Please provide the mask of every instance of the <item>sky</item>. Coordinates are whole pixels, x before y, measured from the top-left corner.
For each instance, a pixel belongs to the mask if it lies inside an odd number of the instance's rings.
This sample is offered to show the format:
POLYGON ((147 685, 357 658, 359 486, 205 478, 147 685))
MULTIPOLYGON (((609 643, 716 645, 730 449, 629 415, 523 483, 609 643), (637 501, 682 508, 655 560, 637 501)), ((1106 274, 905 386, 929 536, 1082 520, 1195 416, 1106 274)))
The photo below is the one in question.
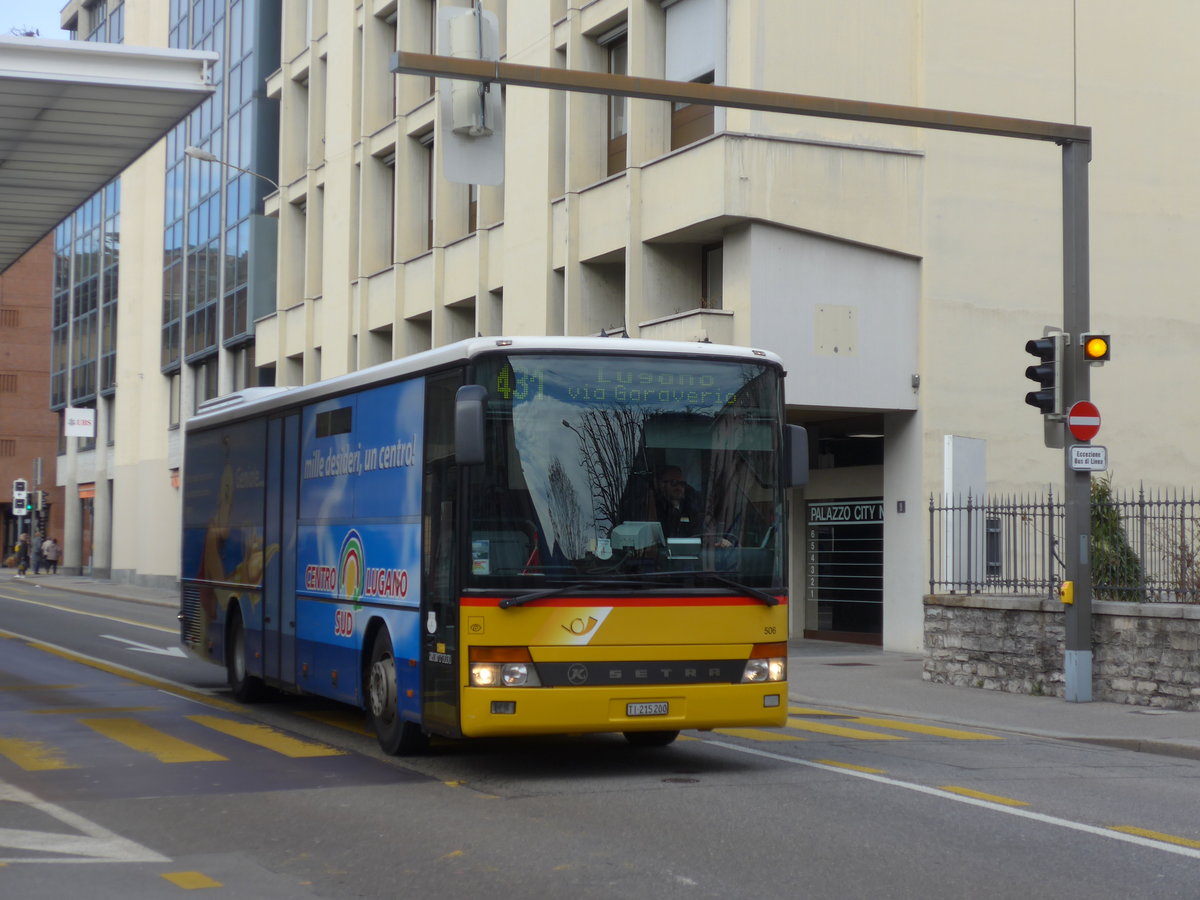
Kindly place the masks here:
POLYGON ((38 30, 42 38, 67 39, 68 34, 60 28, 60 12, 68 0, 0 0, 0 35, 9 36, 14 28, 28 28, 38 30))

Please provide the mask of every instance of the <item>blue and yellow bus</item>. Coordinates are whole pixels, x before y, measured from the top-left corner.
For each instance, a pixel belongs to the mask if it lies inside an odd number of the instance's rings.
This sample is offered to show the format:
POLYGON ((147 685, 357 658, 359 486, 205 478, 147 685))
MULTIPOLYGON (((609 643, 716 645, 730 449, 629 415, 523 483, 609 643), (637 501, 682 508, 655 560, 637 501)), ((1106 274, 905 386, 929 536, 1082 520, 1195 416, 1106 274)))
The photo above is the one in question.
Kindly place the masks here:
POLYGON ((593 338, 475 338, 304 387, 249 389, 207 402, 185 426, 181 638, 188 651, 225 667, 234 697, 249 702, 268 689, 319 695, 362 707, 386 752, 418 752, 433 734, 452 738, 617 731, 638 745, 664 745, 685 728, 782 725, 786 717, 788 612, 785 515, 786 491, 808 475, 804 429, 784 424, 782 363, 769 352, 710 344, 593 338))

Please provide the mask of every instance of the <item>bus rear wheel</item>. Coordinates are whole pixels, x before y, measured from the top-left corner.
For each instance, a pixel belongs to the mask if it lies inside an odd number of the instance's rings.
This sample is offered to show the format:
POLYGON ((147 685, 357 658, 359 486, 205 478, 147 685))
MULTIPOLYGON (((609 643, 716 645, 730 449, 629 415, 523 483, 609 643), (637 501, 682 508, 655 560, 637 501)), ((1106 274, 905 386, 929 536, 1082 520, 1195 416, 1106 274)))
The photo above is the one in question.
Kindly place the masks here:
POLYGON ((240 702, 251 703, 262 699, 265 692, 264 682, 258 677, 247 674, 246 663, 245 630, 240 610, 233 605, 227 628, 226 657, 227 680, 234 698, 240 702))
POLYGON ((390 755, 405 755, 419 752, 428 746, 428 738, 416 723, 403 720, 399 713, 396 667, 390 636, 386 629, 379 629, 374 638, 367 675, 367 711, 369 722, 375 732, 381 748, 390 755))
POLYGON ((648 748, 668 746, 680 735, 678 730, 671 731, 649 731, 625 732, 624 737, 632 746, 648 748))

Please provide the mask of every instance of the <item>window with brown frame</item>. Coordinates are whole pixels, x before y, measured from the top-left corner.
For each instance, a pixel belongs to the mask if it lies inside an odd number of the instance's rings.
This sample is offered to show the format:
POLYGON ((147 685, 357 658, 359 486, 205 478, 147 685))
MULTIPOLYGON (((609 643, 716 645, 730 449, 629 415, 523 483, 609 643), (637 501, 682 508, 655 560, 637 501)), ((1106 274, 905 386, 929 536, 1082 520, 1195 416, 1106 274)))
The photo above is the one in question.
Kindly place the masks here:
MULTIPOLYGON (((700 104, 676 103, 673 107, 671 122, 671 149, 674 150, 692 143, 714 133, 715 122, 714 107, 700 104)), ((712 84, 714 80, 714 72, 710 72, 691 80, 695 83, 712 84)))
MULTIPOLYGON (((624 170, 627 164, 628 98, 616 95, 608 97, 608 129, 607 174, 612 175, 624 170)), ((622 33, 607 43, 609 74, 628 75, 628 45, 626 33, 622 33)))

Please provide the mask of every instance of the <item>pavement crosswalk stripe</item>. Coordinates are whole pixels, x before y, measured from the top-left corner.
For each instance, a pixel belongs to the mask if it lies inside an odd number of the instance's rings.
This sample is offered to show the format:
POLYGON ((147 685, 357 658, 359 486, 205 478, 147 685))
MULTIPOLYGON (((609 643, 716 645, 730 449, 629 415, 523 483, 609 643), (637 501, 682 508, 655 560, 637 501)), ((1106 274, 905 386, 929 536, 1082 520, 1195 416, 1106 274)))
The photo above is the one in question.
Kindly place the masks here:
POLYGON ((21 684, 17 685, 0 685, 0 692, 17 692, 40 691, 65 691, 78 689, 81 685, 60 684, 46 685, 21 684))
POLYGON ((956 740, 972 741, 981 740, 1002 740, 999 736, 942 727, 895 720, 869 717, 851 717, 849 721, 885 728, 943 737, 956 740))
POLYGON ((951 785, 940 785, 938 789, 963 796, 1011 807, 1021 807, 1030 806, 1028 802, 982 792, 973 789, 951 785))
POLYGON ((886 774, 886 770, 858 765, 825 759, 814 761, 816 762, 825 765, 857 772, 861 772, 881 775, 886 774))
POLYGON ((853 714, 845 713, 839 713, 831 711, 802 707, 789 707, 789 713, 796 715, 817 717, 824 718, 851 718, 853 714))
POLYGON ((783 731, 776 731, 764 729, 732 727, 734 728, 720 728, 714 729, 717 733, 766 742, 775 741, 801 741, 807 739, 801 736, 788 734, 783 731))
POLYGON ((90 718, 79 720, 82 724, 136 751, 150 754, 163 763, 174 763, 226 761, 226 757, 169 735, 134 719, 126 718, 90 718))
POLYGON ((1123 833, 1152 839, 1185 847, 1200 849, 1200 841, 1131 826, 1112 826, 1112 830, 1123 833))
POLYGON ((223 883, 201 873, 192 871, 188 872, 164 873, 161 877, 182 889, 189 890, 215 888, 224 887, 223 883))
POLYGON ((69 707, 45 708, 28 710, 29 714, 40 715, 53 715, 57 714, 78 715, 92 715, 116 713, 158 711, 162 707, 148 706, 131 706, 129 707, 69 707))
POLYGON ((9 738, 0 740, 0 755, 5 757, 26 771, 46 771, 78 768, 78 766, 65 761, 57 748, 49 747, 40 742, 9 738))
POLYGON ((320 743, 298 739, 261 724, 235 721, 219 717, 203 715, 188 715, 188 719, 208 728, 291 758, 309 758, 347 755, 345 751, 320 743))
POLYGON ((999 736, 964 730, 887 718, 860 716, 850 713, 842 713, 812 708, 791 706, 788 710, 793 716, 812 717, 819 719, 836 719, 874 727, 941 737, 956 740, 974 741, 979 740, 1004 740, 999 736))
POLYGON ((327 711, 300 711, 297 715, 344 730, 367 736, 373 736, 374 732, 364 724, 364 716, 361 710, 353 712, 327 711))
POLYGON ((829 724, 824 722, 815 722, 793 717, 789 717, 787 721, 787 727, 805 731, 861 740, 900 741, 908 740, 905 736, 884 733, 829 724))

